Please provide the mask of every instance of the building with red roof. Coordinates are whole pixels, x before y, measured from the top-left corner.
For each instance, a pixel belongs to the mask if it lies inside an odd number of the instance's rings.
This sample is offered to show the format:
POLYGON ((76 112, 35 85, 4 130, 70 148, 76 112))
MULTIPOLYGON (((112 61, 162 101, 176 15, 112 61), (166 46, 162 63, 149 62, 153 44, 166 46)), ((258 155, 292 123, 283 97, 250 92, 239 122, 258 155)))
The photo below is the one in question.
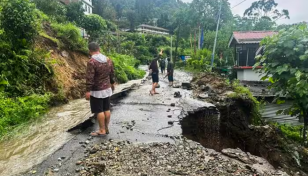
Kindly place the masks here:
POLYGON ((242 31, 240 32, 233 32, 233 34, 230 39, 229 43, 229 47, 234 47, 235 59, 235 64, 234 69, 238 70, 237 71, 237 79, 241 80, 242 81, 260 81, 262 75, 253 71, 253 66, 255 65, 256 61, 255 62, 256 53, 260 47, 260 42, 266 37, 275 35, 278 32, 270 31, 242 31))

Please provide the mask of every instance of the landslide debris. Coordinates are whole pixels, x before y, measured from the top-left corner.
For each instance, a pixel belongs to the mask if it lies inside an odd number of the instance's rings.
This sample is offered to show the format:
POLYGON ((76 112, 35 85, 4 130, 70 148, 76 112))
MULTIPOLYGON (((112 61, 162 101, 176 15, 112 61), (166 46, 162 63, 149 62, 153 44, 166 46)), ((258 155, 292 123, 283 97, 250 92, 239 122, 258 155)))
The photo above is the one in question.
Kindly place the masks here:
POLYGON ((276 168, 280 168, 292 175, 307 175, 308 171, 308 153, 306 149, 293 141, 288 140, 281 131, 277 127, 264 123, 262 119, 256 119, 256 117, 260 117, 254 113, 256 113, 256 105, 253 99, 244 93, 236 96, 229 96, 231 93, 236 92, 226 79, 214 73, 204 73, 196 76, 192 82, 194 89, 194 93, 195 97, 203 93, 207 93, 209 96, 205 100, 205 101, 214 103, 221 114, 218 116, 208 116, 206 112, 200 111, 186 117, 182 122, 183 134, 190 139, 199 142, 205 147, 214 149, 217 151, 221 151, 226 148, 239 148, 254 155, 265 158, 268 162, 276 168))
POLYGON ((100 145, 89 146, 86 150, 86 157, 76 163, 77 166, 76 173, 82 176, 99 175, 138 175, 142 176, 159 175, 191 175, 226 176, 230 175, 246 176, 261 175, 265 176, 280 175, 287 175, 286 173, 276 170, 269 166, 267 162, 255 156, 250 155, 250 160, 246 159, 241 156, 248 156, 240 150, 225 150, 224 154, 216 152, 213 150, 204 148, 200 144, 190 141, 186 141, 184 137, 184 140, 176 141, 176 144, 164 143, 134 144, 124 141, 116 142, 110 141, 101 143, 100 145), (234 155, 237 157, 225 157, 234 155))

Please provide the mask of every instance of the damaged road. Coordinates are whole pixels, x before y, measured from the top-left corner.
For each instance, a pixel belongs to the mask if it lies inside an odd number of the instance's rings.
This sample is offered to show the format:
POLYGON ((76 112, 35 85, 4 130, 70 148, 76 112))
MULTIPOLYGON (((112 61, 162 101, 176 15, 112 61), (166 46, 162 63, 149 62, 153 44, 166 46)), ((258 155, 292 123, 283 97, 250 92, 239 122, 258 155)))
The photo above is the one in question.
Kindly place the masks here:
MULTIPOLYGON (((88 123, 88 128, 81 129, 75 129, 71 132, 77 132, 73 138, 54 153, 48 157, 41 163, 22 175, 57 175, 61 176, 68 175, 178 175, 252 175, 256 174, 261 175, 288 175, 274 169, 268 162, 261 158, 247 154, 239 150, 225 150, 221 152, 216 152, 213 150, 204 148, 198 143, 188 140, 182 136, 182 119, 189 115, 193 115, 195 111, 206 111, 208 115, 219 118, 218 112, 214 105, 204 102, 196 100, 192 98, 192 91, 169 87, 167 80, 160 80, 160 89, 156 90, 161 93, 152 97, 148 94, 152 84, 149 80, 142 83, 138 89, 132 91, 124 98, 118 101, 112 108, 112 112, 110 128, 110 134, 104 138, 95 138, 89 137, 89 133, 97 128, 97 124, 92 126, 88 123), (181 96, 174 97, 174 92, 180 92, 181 96)), ((175 78, 179 78, 178 83, 185 82, 189 82, 192 78, 189 74, 181 72, 175 72, 175 78)))

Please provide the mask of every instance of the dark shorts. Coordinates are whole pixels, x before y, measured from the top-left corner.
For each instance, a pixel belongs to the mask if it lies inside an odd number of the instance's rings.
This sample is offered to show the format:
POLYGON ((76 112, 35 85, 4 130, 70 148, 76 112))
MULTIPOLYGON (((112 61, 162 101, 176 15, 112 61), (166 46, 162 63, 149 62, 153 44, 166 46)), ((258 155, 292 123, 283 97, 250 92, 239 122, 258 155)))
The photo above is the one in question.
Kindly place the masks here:
POLYGON ((110 110, 110 97, 102 99, 103 98, 96 98, 91 96, 90 99, 90 104, 92 113, 98 113, 105 112, 110 110))
POLYGON ((165 67, 161 67, 161 72, 164 72, 165 71, 165 67))
POLYGON ((173 75, 169 76, 168 77, 169 82, 173 82, 173 75))
POLYGON ((159 81, 159 74, 155 72, 153 72, 152 75, 152 79, 153 83, 158 83, 159 81))

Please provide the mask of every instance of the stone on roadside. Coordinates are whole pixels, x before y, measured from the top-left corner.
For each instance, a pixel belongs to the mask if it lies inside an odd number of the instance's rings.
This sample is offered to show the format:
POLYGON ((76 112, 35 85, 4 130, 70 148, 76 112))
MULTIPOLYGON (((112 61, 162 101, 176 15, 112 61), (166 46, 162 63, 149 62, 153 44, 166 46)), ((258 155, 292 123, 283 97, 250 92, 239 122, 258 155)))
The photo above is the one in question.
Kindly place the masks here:
POLYGON ((199 94, 198 97, 198 98, 205 99, 209 97, 209 95, 205 93, 201 93, 203 94, 199 94))
POLYGON ((59 172, 59 169, 57 168, 55 168, 51 171, 54 172, 59 172))

